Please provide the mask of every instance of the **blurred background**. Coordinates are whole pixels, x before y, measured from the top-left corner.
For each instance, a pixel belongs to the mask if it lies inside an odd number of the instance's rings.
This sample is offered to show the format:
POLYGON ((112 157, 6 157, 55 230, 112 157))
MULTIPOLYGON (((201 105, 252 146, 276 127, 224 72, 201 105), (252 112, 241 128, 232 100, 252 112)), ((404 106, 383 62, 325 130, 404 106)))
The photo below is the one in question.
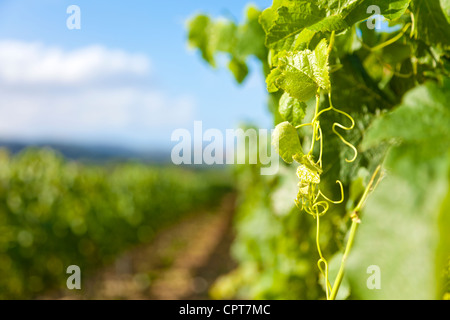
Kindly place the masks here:
MULTIPOLYGON (((230 220, 234 212, 235 199, 230 171, 224 167, 177 167, 170 162, 170 151, 176 143, 171 141, 171 133, 180 127, 192 132, 195 119, 203 121, 203 129, 213 128, 224 131, 246 121, 270 129, 272 122, 266 108, 265 84, 261 72, 253 72, 241 87, 231 81, 232 75, 222 68, 212 71, 187 44, 187 20, 201 11, 236 21, 243 20, 245 3, 225 1, 136 1, 131 5, 121 1, 16 1, 1 0, 0 5, 0 299, 93 298, 206 298, 210 287, 217 277, 235 267, 228 250, 231 241, 230 220), (66 268, 71 265, 80 266, 82 275, 82 290, 68 290, 66 268), (72 14, 65 11, 73 3, 80 8, 80 29, 69 29, 65 23, 72 14)), ((249 67, 261 68, 255 59, 248 59, 249 67)), ((270 0, 254 2, 262 8, 270 5, 270 0)))

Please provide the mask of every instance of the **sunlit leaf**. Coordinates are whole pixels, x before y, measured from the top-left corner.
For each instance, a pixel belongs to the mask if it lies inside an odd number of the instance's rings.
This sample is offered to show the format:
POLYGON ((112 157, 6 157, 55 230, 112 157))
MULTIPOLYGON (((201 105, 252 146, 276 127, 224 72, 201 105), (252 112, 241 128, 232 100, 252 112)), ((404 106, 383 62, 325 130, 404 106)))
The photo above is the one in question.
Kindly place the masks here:
POLYGON ((305 102, 315 95, 319 87, 328 90, 330 86, 328 67, 327 43, 324 38, 316 47, 314 51, 307 50, 295 52, 283 52, 278 55, 277 67, 271 72, 266 81, 270 91, 276 91, 276 88, 281 88, 292 97, 305 102))

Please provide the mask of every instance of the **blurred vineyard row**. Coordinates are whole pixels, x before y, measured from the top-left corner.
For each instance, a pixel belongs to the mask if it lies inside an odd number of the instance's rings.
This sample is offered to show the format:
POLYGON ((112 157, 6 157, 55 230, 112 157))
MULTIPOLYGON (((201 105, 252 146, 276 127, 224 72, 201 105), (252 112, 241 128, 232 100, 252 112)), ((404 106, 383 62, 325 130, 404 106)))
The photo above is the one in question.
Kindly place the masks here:
POLYGON ((67 279, 66 268, 74 264, 80 266, 84 274, 112 260, 117 254, 133 245, 149 241, 160 228, 174 222, 182 215, 208 205, 213 205, 229 188, 225 175, 206 171, 191 172, 180 168, 153 167, 137 163, 124 163, 101 166, 68 161, 54 151, 46 149, 29 149, 12 156, 5 150, 0 150, 0 298, 32 298, 52 287, 64 288, 67 279))

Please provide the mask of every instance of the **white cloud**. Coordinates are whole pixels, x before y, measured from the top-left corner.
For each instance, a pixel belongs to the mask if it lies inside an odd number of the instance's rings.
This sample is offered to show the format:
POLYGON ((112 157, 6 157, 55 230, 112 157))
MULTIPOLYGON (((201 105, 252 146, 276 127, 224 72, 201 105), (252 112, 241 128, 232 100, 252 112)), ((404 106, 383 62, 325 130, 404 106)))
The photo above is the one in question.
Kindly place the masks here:
POLYGON ((93 46, 70 51, 65 51, 56 47, 48 47, 42 44, 13 41, 0 41, 0 137, 15 138, 51 139, 56 140, 113 142, 128 139, 137 144, 153 140, 158 129, 183 125, 192 121, 194 102, 190 97, 171 97, 152 87, 150 79, 150 61, 146 56, 117 50, 110 50, 100 46, 93 46))
POLYGON ((87 47, 72 51, 65 51, 57 47, 47 47, 40 43, 30 43, 15 41, 0 41, 0 81, 6 84, 20 85, 27 84, 57 84, 72 85, 106 79, 111 76, 126 75, 142 76, 148 74, 150 63, 146 56, 139 54, 130 54, 120 50, 110 50, 98 45, 87 47))

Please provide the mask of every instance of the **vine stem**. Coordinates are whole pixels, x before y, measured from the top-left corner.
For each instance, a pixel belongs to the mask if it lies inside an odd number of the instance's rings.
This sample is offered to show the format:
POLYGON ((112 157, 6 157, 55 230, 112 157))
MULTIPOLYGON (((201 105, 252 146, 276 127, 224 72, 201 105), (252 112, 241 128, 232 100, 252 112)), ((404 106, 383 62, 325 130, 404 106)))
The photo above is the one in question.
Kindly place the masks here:
POLYGON ((326 291, 326 296, 327 300, 330 300, 331 285, 328 278, 328 263, 326 259, 323 256, 320 246, 320 238, 319 240, 320 234, 320 216, 316 211, 316 217, 317 221, 316 228, 317 226, 316 233, 316 244, 318 252, 320 258, 317 263, 319 269, 323 275, 325 279, 326 291), (322 269, 321 264, 322 262, 325 266, 325 270, 322 269))
POLYGON ((310 155, 313 153, 316 139, 317 138, 316 133, 318 129, 317 118, 317 114, 319 113, 320 101, 320 90, 319 88, 316 94, 316 104, 314 116, 312 123, 311 121, 313 131, 312 136, 311 148, 309 152, 308 151, 308 155, 310 155))
POLYGON ((332 289, 331 294, 329 300, 335 300, 343 278, 345 269, 345 262, 351 250, 359 223, 357 219, 356 219, 352 221, 351 229, 350 230, 350 234, 344 254, 342 258, 341 265, 339 271, 332 289))
POLYGON ((339 271, 332 288, 329 300, 335 300, 341 284, 344 275, 345 269, 345 263, 349 255, 354 242, 355 235, 359 225, 360 224, 359 213, 362 209, 370 193, 373 189, 373 184, 380 171, 381 167, 380 164, 376 169, 372 176, 370 181, 357 205, 352 212, 351 216, 352 223, 349 236, 344 253, 342 258, 340 267, 339 271))
POLYGON ((374 47, 370 47, 364 44, 363 43, 363 47, 367 49, 372 52, 377 51, 394 43, 402 37, 406 32, 411 25, 411 23, 407 23, 397 35, 390 39, 374 47))

